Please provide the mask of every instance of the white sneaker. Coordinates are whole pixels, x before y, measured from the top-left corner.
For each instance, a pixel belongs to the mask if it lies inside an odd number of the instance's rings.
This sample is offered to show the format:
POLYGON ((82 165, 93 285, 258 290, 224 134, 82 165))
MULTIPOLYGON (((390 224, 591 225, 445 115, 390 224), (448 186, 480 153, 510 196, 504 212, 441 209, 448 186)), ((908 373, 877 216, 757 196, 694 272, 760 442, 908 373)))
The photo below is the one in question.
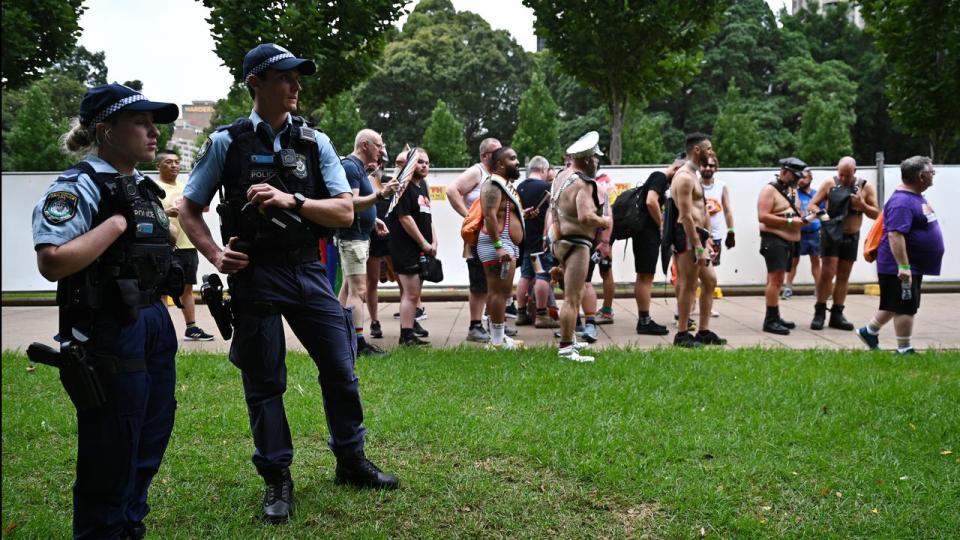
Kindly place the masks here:
POLYGON ((585 341, 574 341, 573 348, 577 351, 588 350, 586 351, 592 350, 591 344, 585 341))
POLYGON ((486 349, 494 349, 515 350, 524 348, 523 341, 521 340, 516 340, 508 336, 504 336, 503 341, 500 345, 496 345, 491 342, 486 345, 486 349))
POLYGON ((711 311, 711 316, 712 318, 716 318, 720 317, 720 315, 718 311, 714 310, 711 311))
POLYGON ((592 356, 581 355, 576 349, 574 345, 558 349, 558 354, 561 359, 569 360, 582 363, 592 362, 596 359, 592 356))

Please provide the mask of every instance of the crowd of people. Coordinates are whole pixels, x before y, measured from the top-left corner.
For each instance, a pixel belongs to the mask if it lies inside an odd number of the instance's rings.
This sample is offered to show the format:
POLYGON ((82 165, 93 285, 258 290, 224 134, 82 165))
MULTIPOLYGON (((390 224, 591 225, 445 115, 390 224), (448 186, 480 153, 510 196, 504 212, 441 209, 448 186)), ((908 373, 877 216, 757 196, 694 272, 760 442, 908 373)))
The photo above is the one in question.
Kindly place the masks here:
MULTIPOLYGON (((64 146, 83 158, 53 182, 33 211, 33 234, 39 272, 58 287, 60 351, 31 345, 30 359, 59 367, 62 384, 77 409, 78 447, 73 515, 74 538, 144 538, 148 488, 162 461, 174 425, 177 338, 163 296, 182 306, 188 341, 214 338, 196 326, 192 291, 200 254, 228 277, 230 309, 214 313, 221 331, 233 335, 228 359, 240 370, 253 444, 252 463, 264 482, 262 518, 271 523, 287 522, 293 510, 293 444, 283 402, 287 377, 283 319, 303 344, 318 370, 337 483, 366 488, 398 488, 399 478, 382 471, 366 457, 364 417, 355 368, 356 356, 386 354, 366 338, 382 338, 377 289, 382 277, 394 277, 400 286, 400 346, 424 347, 422 282, 443 280, 429 186, 430 154, 423 148, 397 153, 393 176, 386 175, 387 152, 380 134, 365 128, 356 135, 353 152, 341 160, 327 136, 296 115, 301 77, 315 74, 317 65, 271 43, 248 51, 241 68, 255 106, 249 116, 217 129, 202 146, 186 186, 177 183, 178 158, 157 146, 159 124, 176 120, 177 105, 150 101, 139 92, 115 83, 89 89, 64 146), (317 248, 323 238, 335 238, 344 280, 338 298, 317 248), (216 242, 203 217, 218 192, 221 242, 216 242), (156 159, 161 180, 148 180, 135 166, 156 159)), ((560 359, 593 362, 588 345, 597 338, 596 325, 614 323, 611 251, 614 227, 610 178, 597 172, 602 153, 596 131, 569 145, 560 171, 539 155, 531 160, 523 183, 517 153, 492 137, 480 142, 479 159, 446 188, 451 207, 462 216, 463 259, 468 269, 470 319, 465 338, 499 350, 522 346, 506 323, 519 265, 516 324, 556 330, 560 359), (603 281, 602 306, 591 282, 597 268, 603 281), (555 285, 564 293, 557 311, 555 285)), ((632 243, 636 270, 637 334, 666 335, 670 331, 650 318, 650 295, 658 258, 672 258, 676 266, 677 347, 725 344, 710 328, 719 252, 736 247, 728 187, 716 178, 718 159, 709 136, 694 132, 677 160, 636 187, 632 243), (699 319, 692 334, 690 315, 699 299, 699 319)), ((844 157, 834 176, 813 191, 808 167, 797 158, 783 159, 776 179, 759 192, 760 251, 768 269, 764 331, 787 335, 796 325, 779 317, 778 300, 791 297, 793 272, 800 255, 816 259, 817 294, 811 329, 854 330, 843 314, 851 266, 857 258, 862 218, 879 219, 875 188, 857 177, 854 159, 844 157), (827 323, 826 301, 833 298, 827 323)), ((886 203, 876 257, 881 291, 879 311, 856 335, 875 350, 882 325, 894 320, 898 353, 913 353, 910 338, 924 275, 939 275, 944 246, 936 216, 922 193, 933 184, 934 168, 928 157, 913 157, 900 164, 903 183, 886 203)))

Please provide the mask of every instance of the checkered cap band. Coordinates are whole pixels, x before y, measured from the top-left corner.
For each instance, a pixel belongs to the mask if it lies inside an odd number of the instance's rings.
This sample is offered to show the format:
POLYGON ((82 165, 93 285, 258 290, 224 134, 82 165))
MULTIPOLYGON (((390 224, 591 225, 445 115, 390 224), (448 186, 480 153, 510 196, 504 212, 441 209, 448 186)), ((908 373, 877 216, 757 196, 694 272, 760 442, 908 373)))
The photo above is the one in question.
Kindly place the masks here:
POLYGON ((267 68, 274 63, 284 59, 291 58, 295 58, 294 54, 288 53, 283 53, 271 57, 265 60, 253 68, 248 72, 247 76, 252 75, 258 75, 267 68))
POLYGON ((88 123, 90 125, 94 125, 105 120, 107 117, 128 105, 135 102, 146 100, 147 98, 141 94, 133 94, 118 101, 105 108, 94 116, 88 123))

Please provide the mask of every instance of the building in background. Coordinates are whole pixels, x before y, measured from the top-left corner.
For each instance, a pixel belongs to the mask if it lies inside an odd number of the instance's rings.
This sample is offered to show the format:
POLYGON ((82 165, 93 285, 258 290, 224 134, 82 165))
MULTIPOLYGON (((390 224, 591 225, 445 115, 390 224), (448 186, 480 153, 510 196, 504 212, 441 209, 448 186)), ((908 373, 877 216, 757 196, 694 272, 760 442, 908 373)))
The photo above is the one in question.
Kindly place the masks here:
POLYGON ((194 101, 190 104, 181 105, 182 114, 175 124, 173 134, 170 141, 170 145, 178 147, 180 151, 182 168, 186 170, 192 169, 195 153, 198 148, 196 139, 209 125, 214 111, 215 101, 194 101))
MULTIPOLYGON (((795 13, 803 8, 816 9, 819 13, 823 13, 828 9, 841 3, 841 0, 792 0, 792 9, 791 13, 795 13)), ((851 10, 848 14, 848 19, 859 28, 863 29, 865 24, 860 12, 860 6, 854 3, 850 2, 851 6, 851 10)))

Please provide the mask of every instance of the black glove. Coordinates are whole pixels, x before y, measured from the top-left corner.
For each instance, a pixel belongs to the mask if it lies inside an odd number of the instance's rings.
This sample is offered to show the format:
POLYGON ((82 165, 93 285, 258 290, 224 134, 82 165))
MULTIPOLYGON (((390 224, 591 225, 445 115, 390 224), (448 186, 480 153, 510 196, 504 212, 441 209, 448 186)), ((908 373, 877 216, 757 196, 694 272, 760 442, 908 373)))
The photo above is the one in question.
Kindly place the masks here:
POLYGON ((729 249, 735 247, 735 235, 733 230, 728 230, 725 242, 725 246, 729 249))

